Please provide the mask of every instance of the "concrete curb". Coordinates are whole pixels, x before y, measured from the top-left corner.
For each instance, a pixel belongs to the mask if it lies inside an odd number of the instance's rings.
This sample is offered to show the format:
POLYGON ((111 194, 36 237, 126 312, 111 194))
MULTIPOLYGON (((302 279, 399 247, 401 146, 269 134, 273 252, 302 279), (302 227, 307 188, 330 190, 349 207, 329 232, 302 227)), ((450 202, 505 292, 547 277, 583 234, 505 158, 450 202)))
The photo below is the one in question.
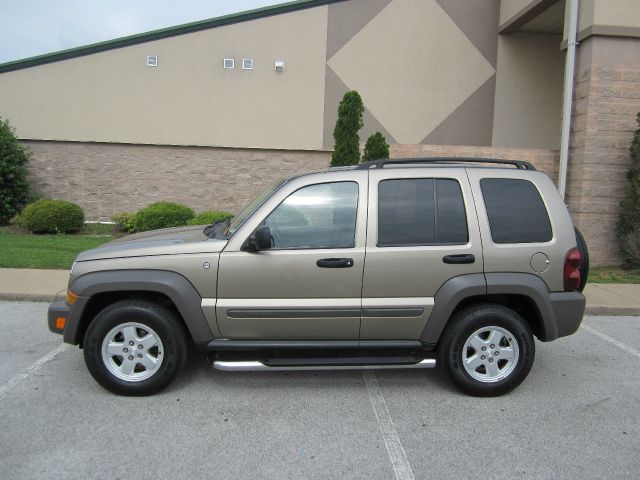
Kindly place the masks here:
POLYGON ((640 316, 640 307, 622 307, 600 306, 587 306, 585 311, 585 315, 600 316, 640 316))
POLYGON ((58 293, 53 295, 49 294, 38 294, 22 293, 0 292, 0 301, 17 301, 40 302, 45 302, 49 303, 60 300, 64 300, 67 296, 63 293, 58 293))

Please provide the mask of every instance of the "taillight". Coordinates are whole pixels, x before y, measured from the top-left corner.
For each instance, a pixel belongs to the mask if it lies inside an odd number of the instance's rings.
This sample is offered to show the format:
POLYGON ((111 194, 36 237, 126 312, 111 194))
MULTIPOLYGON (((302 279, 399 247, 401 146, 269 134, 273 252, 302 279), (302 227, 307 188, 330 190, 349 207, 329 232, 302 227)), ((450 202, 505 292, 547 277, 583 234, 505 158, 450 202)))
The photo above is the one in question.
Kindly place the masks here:
POLYGON ((570 292, 576 290, 580 287, 581 279, 580 271, 581 257, 580 250, 576 247, 569 251, 566 256, 564 266, 564 292, 570 292))

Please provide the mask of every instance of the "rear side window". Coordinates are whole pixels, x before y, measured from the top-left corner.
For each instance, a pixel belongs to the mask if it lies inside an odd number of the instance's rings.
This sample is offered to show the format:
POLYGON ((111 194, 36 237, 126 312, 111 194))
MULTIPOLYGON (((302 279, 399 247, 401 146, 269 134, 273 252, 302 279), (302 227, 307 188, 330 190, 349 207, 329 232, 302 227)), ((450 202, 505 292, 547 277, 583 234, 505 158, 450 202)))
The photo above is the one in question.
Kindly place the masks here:
POLYGON ((493 178, 481 179, 480 184, 483 195, 490 226, 491 234, 493 241, 498 244, 517 243, 530 243, 547 242, 552 239, 552 229, 547 211, 538 190, 530 181, 517 179, 493 178))
POLYGON ((451 179, 434 179, 397 179, 380 181, 378 189, 378 246, 408 246, 454 244, 465 244, 468 240, 468 234, 465 207, 459 183, 451 179))

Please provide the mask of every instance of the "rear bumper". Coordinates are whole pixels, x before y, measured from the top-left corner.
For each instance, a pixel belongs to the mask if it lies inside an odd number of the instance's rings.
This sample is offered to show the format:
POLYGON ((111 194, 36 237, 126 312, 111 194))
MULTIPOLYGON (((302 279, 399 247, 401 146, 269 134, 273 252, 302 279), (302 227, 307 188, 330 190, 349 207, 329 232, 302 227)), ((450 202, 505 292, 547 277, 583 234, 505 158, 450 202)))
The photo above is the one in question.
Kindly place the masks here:
POLYGON ((554 313, 557 332, 556 338, 549 338, 549 340, 573 334, 578 330, 584 315, 586 300, 583 294, 579 292, 560 292, 560 293, 550 293, 550 302, 554 313))
POLYGON ((65 301, 58 301, 50 304, 48 311, 48 327, 51 332, 59 334, 63 334, 66 326, 69 322, 70 314, 70 309, 65 301))

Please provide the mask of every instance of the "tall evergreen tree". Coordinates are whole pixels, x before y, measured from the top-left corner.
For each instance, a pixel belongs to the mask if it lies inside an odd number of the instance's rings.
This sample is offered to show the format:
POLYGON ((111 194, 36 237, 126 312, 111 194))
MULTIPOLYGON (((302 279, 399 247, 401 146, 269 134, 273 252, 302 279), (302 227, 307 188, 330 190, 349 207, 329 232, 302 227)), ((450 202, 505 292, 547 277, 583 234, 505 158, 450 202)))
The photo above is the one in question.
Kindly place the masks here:
POLYGON ((636 131, 632 140, 630 148, 631 165, 627 175, 627 182, 625 190, 625 194, 620 204, 620 211, 617 226, 617 233, 620 243, 622 256, 627 266, 634 267, 640 267, 640 113, 638 113, 637 120, 639 127, 636 131))
POLYGON ((386 138, 378 131, 367 139, 365 146, 363 157, 363 161, 368 161, 372 160, 385 159, 389 158, 389 146, 386 142, 386 138))
POLYGON ((29 159, 29 154, 19 142, 14 133, 8 121, 0 118, 0 225, 8 223, 22 208, 28 202, 29 196, 29 185, 27 179, 27 170, 26 166, 29 159))
POLYGON ((356 164, 360 161, 359 138, 358 131, 362 128, 364 107, 362 99, 360 95, 357 91, 349 91, 344 96, 339 106, 338 115, 333 134, 335 142, 331 162, 331 166, 343 166, 356 164))

